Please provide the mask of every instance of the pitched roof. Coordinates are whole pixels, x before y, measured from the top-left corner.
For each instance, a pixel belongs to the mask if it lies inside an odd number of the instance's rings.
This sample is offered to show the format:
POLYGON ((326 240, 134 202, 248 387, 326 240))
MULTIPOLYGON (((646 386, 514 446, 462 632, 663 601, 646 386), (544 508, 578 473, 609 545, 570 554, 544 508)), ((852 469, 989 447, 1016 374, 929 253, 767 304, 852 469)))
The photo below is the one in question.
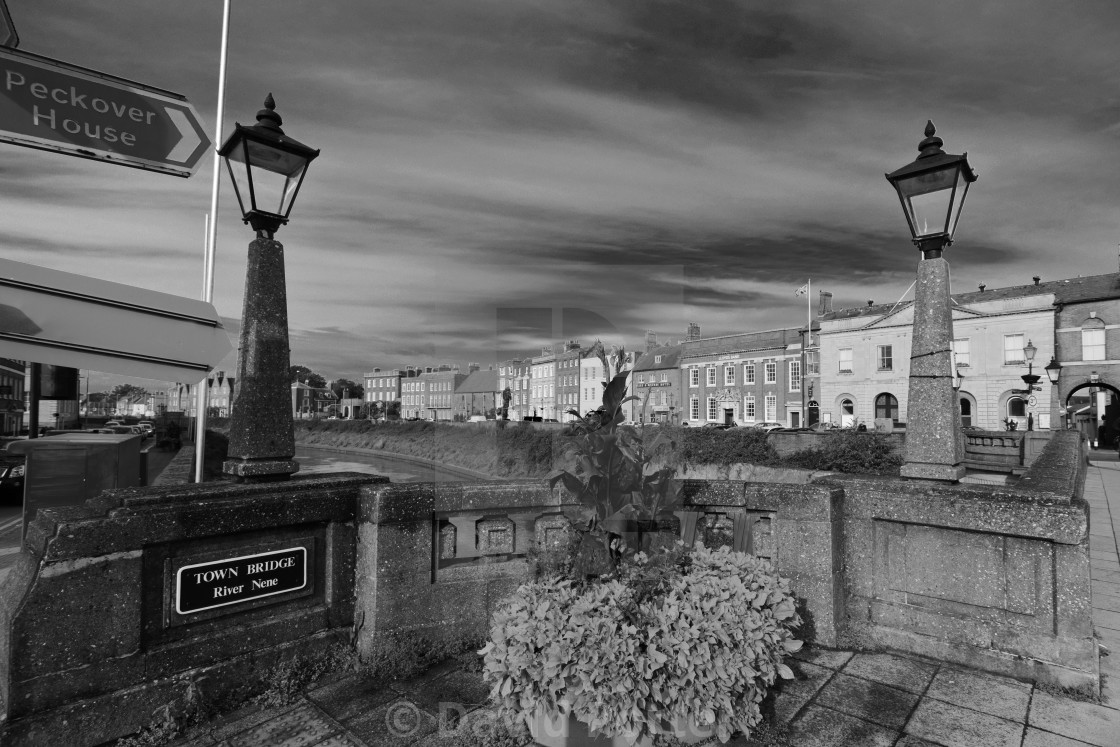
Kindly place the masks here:
MULTIPOLYGON (((966 306, 980 302, 1046 294, 1055 294, 1055 304, 1064 304, 1110 298, 1120 298, 1120 272, 1100 275, 1087 276, 1021 285, 951 294, 953 301, 959 306, 966 306)), ((889 313, 897 305, 892 303, 837 310, 820 316, 824 321, 865 316, 877 316, 889 313)), ((897 304, 899 309, 914 303, 909 300, 897 304)))
POLYGON ((682 349, 681 345, 668 345, 658 347, 641 355, 636 362, 633 370, 640 371, 655 369, 672 369, 678 366, 682 349), (656 362, 658 356, 662 357, 660 363, 656 362))
POLYGON ((492 393, 497 391, 498 378, 496 370, 479 370, 471 373, 456 387, 455 393, 492 393))

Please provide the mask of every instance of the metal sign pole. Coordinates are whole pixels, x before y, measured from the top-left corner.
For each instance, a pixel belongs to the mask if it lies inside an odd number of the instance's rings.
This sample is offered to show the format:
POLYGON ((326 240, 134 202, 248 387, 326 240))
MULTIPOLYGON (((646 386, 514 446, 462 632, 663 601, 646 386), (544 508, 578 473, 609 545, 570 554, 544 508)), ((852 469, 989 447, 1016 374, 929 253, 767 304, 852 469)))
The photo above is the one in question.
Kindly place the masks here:
MULTIPOLYGON (((211 205, 207 227, 207 234, 204 263, 203 301, 212 302, 214 278, 214 262, 221 158, 215 146, 213 164, 211 205)), ((214 144, 220 144, 223 124, 230 9, 230 0, 225 0, 224 4, 218 92, 214 144)), ((203 474, 208 392, 208 378, 203 378, 197 391, 197 433, 195 441, 195 483, 203 483, 203 474)))

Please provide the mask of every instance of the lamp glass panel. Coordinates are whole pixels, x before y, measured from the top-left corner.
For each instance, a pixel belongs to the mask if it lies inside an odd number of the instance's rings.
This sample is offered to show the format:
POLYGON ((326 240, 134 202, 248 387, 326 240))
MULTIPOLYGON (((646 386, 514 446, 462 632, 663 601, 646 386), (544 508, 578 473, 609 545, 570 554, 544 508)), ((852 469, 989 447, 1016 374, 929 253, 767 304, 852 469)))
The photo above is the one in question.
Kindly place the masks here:
POLYGON ((306 157, 286 152, 270 145, 247 139, 229 154, 227 161, 241 200, 243 213, 248 212, 244 196, 252 194, 252 209, 287 217, 308 162, 306 157), (245 164, 247 151, 251 170, 251 193, 248 170, 245 164))
POLYGON ((950 211, 954 207, 953 188, 960 175, 959 164, 949 168, 921 173, 898 181, 898 189, 907 207, 915 239, 948 232, 950 211))
POLYGON ((965 177, 963 169, 958 169, 957 174, 957 185, 950 208, 949 220, 947 228, 947 233, 951 238, 955 233, 956 226, 962 209, 966 194, 970 184, 965 177))
POLYGON ((231 177, 242 214, 246 214, 254 208, 250 178, 244 156, 244 144, 240 142, 225 158, 227 169, 231 177))

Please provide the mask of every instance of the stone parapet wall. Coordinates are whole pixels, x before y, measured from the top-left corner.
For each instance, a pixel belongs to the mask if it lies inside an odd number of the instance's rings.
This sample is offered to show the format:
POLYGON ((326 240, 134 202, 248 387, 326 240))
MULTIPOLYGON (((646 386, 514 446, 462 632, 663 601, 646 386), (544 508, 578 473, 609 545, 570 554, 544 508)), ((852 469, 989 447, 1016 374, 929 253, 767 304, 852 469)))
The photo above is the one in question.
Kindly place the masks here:
POLYGON ((545 480, 483 483, 416 483, 366 486, 362 491, 359 509, 357 572, 358 626, 356 640, 360 656, 370 654, 383 634, 407 631, 421 633, 434 640, 472 634, 486 635, 490 611, 529 577, 525 555, 539 538, 546 541, 550 530, 567 523, 562 510, 575 504, 550 490, 545 480))
POLYGON ((355 515, 360 487, 385 480, 375 476, 346 474, 273 484, 237 485, 225 483, 109 491, 79 507, 45 510, 30 524, 23 552, 0 588, 0 686, 4 715, 0 743, 7 745, 95 745, 145 727, 156 709, 180 698, 194 682, 206 698, 220 701, 258 683, 271 667, 292 657, 323 654, 330 646, 347 645, 353 630, 354 597, 355 515), (304 583, 296 591, 180 614, 176 605, 176 569, 220 559, 277 551, 296 547, 306 560, 304 583))
POLYGON ((1091 628, 1090 565, 1088 538, 1089 508, 1081 497, 1084 480, 1079 441, 1057 435, 1024 478, 1026 485, 996 489, 926 483, 832 477, 824 481, 844 489, 843 556, 846 614, 840 632, 840 645, 871 649, 888 647, 1004 674, 1097 693, 1099 689, 1098 647, 1091 628))
POLYGON ((685 542, 700 539, 711 548, 725 544, 770 560, 779 574, 790 579, 792 589, 802 604, 802 612, 813 632, 814 641, 833 648, 838 644, 837 631, 845 613, 841 572, 842 523, 844 493, 842 489, 821 485, 762 484, 733 481, 688 481, 683 484, 689 513, 680 511, 685 542), (689 512, 697 514, 694 533, 690 533, 689 512))

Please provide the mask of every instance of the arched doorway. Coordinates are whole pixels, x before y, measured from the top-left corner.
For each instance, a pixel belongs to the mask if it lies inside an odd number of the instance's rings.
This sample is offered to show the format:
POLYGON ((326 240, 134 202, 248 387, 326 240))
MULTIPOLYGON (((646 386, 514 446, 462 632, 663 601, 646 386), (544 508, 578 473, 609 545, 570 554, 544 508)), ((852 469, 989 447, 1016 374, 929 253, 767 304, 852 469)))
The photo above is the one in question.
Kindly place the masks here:
POLYGON ((1120 390, 1113 385, 1102 382, 1085 382, 1074 387, 1068 392, 1063 403, 1063 427, 1080 430, 1088 441, 1100 448, 1117 449, 1120 432, 1120 390))
POLYGON ((961 427, 966 428, 971 428, 975 426, 976 410, 976 404, 973 396, 965 392, 960 392, 958 396, 959 400, 960 414, 961 418, 960 423, 961 427))
POLYGON ((841 421, 841 427, 852 427, 855 421, 854 406, 854 401, 850 398, 845 398, 840 401, 841 421))

